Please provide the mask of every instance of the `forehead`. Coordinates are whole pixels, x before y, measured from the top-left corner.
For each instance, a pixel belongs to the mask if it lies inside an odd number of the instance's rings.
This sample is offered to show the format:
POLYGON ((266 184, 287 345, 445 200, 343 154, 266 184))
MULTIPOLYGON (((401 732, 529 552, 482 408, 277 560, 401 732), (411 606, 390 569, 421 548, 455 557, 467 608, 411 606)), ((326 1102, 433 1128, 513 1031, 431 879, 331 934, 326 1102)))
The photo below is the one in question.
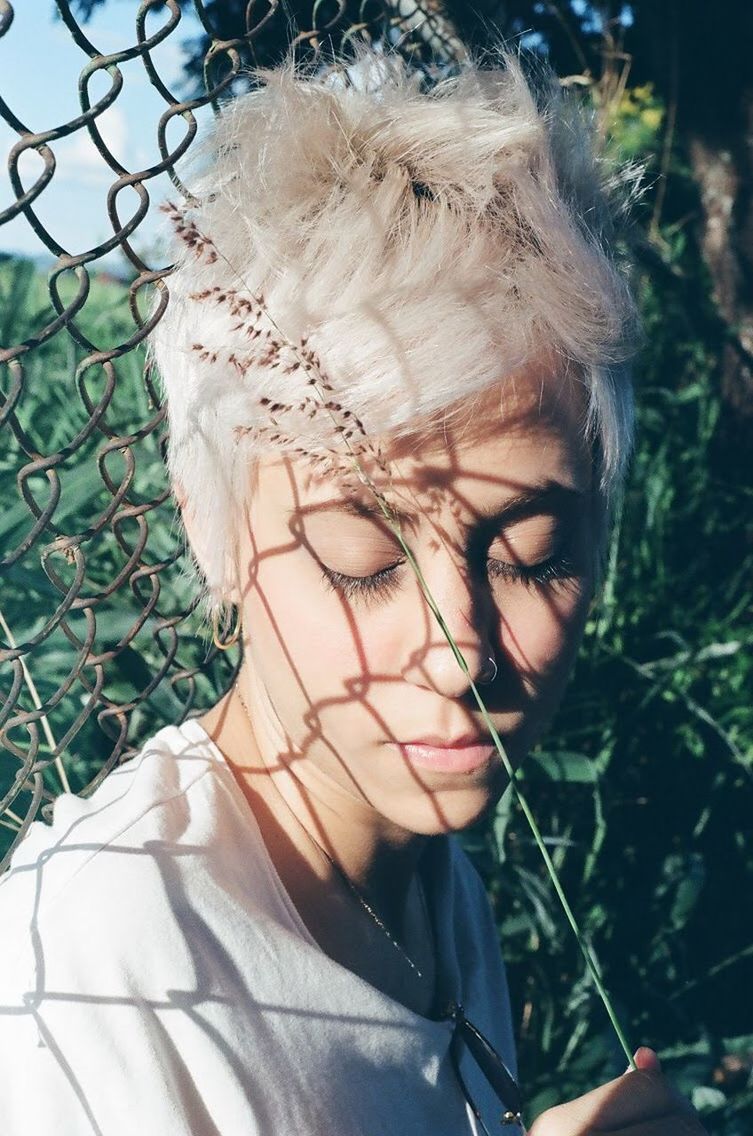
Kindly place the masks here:
POLYGON ((551 367, 532 365, 517 372, 481 394, 459 402, 434 423, 403 437, 377 439, 382 462, 365 453, 357 461, 369 484, 355 474, 336 478, 304 460, 291 463, 296 494, 304 505, 320 505, 340 498, 373 500, 372 485, 401 510, 435 508, 441 497, 477 505, 555 482, 584 492, 591 484, 592 456, 583 432, 588 394, 580 381, 551 367))

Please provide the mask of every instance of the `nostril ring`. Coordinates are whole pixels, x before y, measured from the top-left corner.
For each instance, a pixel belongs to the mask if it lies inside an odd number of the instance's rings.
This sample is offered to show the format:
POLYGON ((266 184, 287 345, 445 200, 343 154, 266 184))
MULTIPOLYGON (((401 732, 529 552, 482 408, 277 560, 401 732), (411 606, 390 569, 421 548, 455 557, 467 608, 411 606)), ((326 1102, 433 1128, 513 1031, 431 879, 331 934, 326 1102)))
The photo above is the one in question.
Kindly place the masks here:
POLYGON ((492 683, 498 675, 498 667, 494 656, 490 655, 485 661, 484 665, 479 672, 476 680, 478 684, 482 684, 486 685, 492 683))

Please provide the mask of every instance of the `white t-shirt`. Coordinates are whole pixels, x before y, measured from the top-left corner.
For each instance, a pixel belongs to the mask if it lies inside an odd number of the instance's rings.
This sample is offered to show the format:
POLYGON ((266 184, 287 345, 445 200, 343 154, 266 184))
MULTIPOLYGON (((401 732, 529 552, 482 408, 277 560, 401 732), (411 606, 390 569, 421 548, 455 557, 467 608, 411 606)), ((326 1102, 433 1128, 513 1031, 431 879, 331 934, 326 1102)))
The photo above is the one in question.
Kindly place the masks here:
MULTIPOLYGON (((412 1012, 327 956, 311 936, 277 875, 248 803, 221 753, 197 721, 160 730, 138 755, 111 772, 88 800, 66 793, 56 801, 52 826, 34 822, 0 882, 0 1131, 3 1136, 373 1136, 460 1136, 477 1130, 449 1061, 451 1022, 435 1022, 412 1012)), ((426 874, 442 990, 464 1004, 467 1015, 493 1042, 511 1069, 515 1067, 508 996, 495 928, 481 882, 455 837, 440 836, 430 842, 435 863, 426 874)), ((499 1131, 500 1106, 471 1059, 463 1059, 466 1078, 490 1132, 499 1131)))

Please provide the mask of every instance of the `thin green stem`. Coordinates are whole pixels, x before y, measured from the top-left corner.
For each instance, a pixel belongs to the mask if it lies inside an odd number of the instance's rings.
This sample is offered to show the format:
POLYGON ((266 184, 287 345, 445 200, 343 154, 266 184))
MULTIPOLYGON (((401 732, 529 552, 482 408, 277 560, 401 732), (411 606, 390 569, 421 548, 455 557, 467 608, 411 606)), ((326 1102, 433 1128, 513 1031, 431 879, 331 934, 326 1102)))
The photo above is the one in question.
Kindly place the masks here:
POLYGON ((421 570, 404 538, 400 527, 383 496, 374 489, 381 508, 392 531, 398 540, 416 576, 424 596, 469 683, 486 725, 492 737, 508 776, 511 790, 527 821, 543 859, 553 886, 584 958, 588 970, 604 1006, 610 1021, 631 1068, 635 1068, 632 1052, 604 984, 598 963, 591 947, 582 935, 556 869, 526 798, 519 786, 514 769, 470 673, 466 660, 454 639, 432 595, 421 570))
MULTIPOLYGON (((589 971, 630 1067, 635 1068, 631 1050, 614 1010, 602 979, 597 961, 590 946, 583 937, 559 879, 557 872, 530 808, 516 781, 515 772, 470 673, 467 663, 455 641, 430 591, 418 564, 403 537, 400 525, 384 496, 362 468, 354 450, 347 438, 345 442, 355 473, 374 495, 391 530, 398 540, 416 576, 424 596, 461 668, 468 679, 476 701, 508 775, 511 790, 529 825, 567 919, 575 936, 589 971)), ((285 335, 266 307, 261 296, 256 298, 270 323, 284 342, 300 355, 300 348, 285 335)), ((211 245, 250 294, 254 294, 228 257, 211 241, 211 245)), ((337 420, 318 382, 314 381, 313 386, 330 418, 337 425, 337 420)), ((310 373, 312 368, 308 360, 303 360, 310 373)))

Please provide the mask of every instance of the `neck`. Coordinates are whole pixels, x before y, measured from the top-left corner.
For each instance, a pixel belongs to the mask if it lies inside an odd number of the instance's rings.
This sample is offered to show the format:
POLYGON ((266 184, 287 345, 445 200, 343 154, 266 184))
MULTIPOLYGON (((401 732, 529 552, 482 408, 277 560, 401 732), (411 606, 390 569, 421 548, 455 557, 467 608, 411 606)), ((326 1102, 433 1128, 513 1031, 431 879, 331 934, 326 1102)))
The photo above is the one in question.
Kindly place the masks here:
POLYGON ((389 821, 305 757, 291 762, 289 749, 265 742, 263 732, 255 727, 247 696, 233 689, 201 721, 206 730, 223 751, 257 819, 273 860, 298 855, 324 881, 334 872, 328 856, 398 933, 404 924, 407 902, 422 853, 429 838, 411 833, 389 821))

